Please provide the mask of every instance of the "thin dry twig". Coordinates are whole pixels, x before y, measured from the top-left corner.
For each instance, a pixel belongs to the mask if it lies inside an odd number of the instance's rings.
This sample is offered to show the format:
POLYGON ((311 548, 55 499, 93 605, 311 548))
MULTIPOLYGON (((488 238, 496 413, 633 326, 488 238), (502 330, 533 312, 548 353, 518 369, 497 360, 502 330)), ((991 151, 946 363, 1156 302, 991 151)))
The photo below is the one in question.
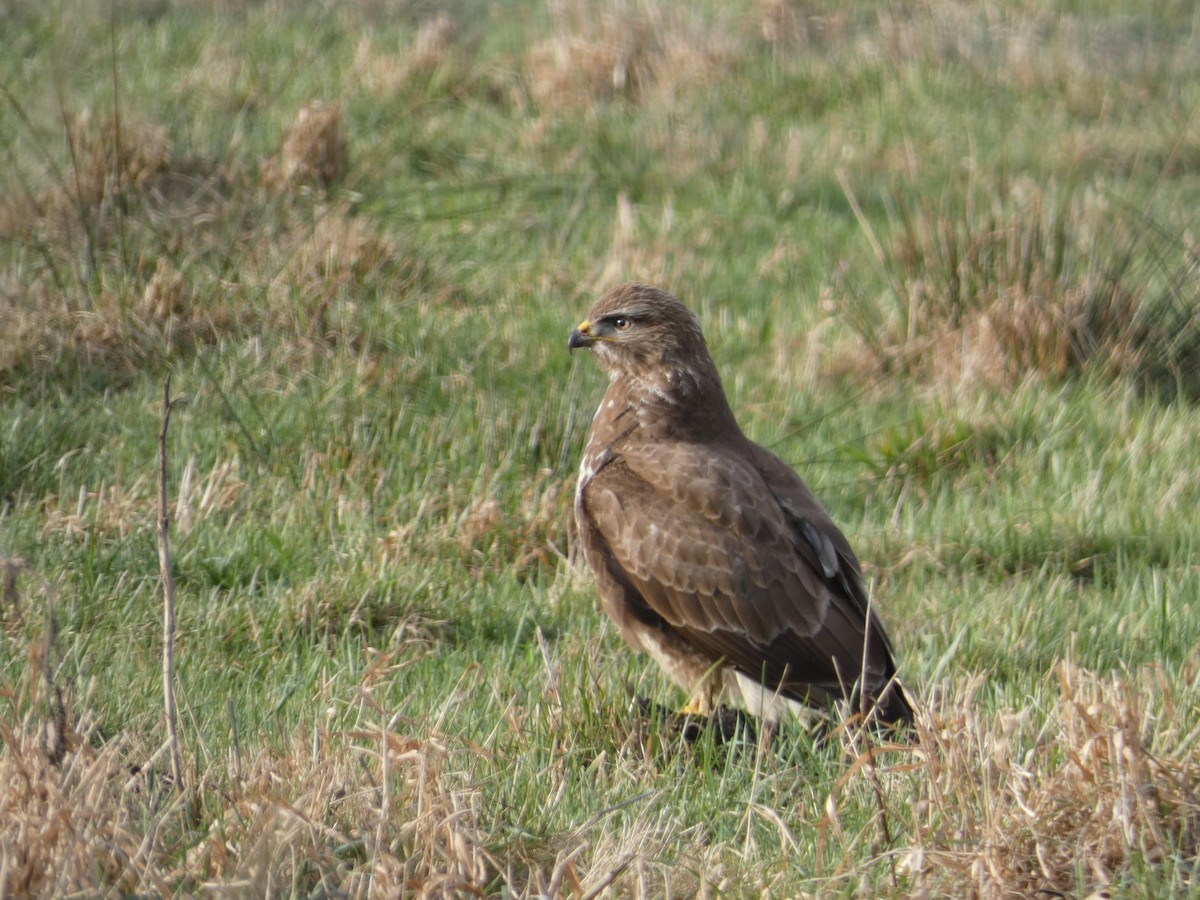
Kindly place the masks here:
POLYGON ((164 382, 162 424, 159 436, 159 511, 157 531, 160 572, 164 593, 163 674, 164 701, 171 761, 171 768, 175 789, 180 792, 183 788, 182 758, 179 747, 174 679, 175 597, 168 538, 169 520, 167 478, 167 437, 170 417, 174 404, 181 401, 172 401, 170 397, 170 375, 164 382))

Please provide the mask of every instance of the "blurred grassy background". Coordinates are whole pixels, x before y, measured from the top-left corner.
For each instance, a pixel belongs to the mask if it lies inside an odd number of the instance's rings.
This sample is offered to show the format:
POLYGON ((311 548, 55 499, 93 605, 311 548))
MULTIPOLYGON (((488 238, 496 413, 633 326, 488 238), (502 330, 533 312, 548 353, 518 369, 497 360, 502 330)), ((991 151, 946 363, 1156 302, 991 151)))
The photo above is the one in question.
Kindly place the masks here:
POLYGON ((431 3, 142 0, 104 3, 11 1, 0 8, 0 532, 5 634, 0 639, 3 769, 25 772, 4 797, 4 890, 293 893, 873 893, 1187 890, 1195 849, 1200 464, 1200 329, 1194 221, 1200 190, 1200 65, 1191 4, 903 3, 431 3), (850 535, 871 576, 907 682, 931 714, 912 763, 887 770, 877 796, 854 743, 820 751, 798 734, 765 758, 704 744, 681 757, 629 703, 628 686, 668 705, 681 698, 603 622, 572 552, 573 475, 602 381, 588 359, 567 358, 565 338, 600 289, 628 277, 667 286, 697 310, 745 431, 795 464, 850 535), (181 801, 161 778, 161 598, 154 538, 156 444, 166 375, 188 402, 172 419, 169 457, 187 793, 181 801), (73 825, 45 834, 57 808, 73 825))

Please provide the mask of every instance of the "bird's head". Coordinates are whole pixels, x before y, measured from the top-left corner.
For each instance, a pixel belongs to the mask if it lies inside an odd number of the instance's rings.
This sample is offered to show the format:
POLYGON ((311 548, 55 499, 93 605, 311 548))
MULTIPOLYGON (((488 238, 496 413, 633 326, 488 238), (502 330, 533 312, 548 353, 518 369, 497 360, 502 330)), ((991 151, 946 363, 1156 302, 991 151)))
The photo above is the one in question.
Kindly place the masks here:
POLYGON ((627 377, 657 392, 673 392, 710 380, 719 382, 697 319, 679 300, 667 292, 643 284, 627 283, 609 290, 598 299, 582 322, 571 333, 568 344, 570 350, 580 347, 591 348, 599 365, 613 379, 627 377))

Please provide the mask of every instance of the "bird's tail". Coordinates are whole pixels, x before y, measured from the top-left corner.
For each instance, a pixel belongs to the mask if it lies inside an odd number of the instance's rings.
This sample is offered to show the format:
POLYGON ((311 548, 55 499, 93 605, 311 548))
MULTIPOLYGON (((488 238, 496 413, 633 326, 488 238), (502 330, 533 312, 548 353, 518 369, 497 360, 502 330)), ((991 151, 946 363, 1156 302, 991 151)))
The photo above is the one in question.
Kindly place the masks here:
POLYGON ((874 697, 867 695, 865 703, 855 702, 854 706, 861 710, 864 720, 870 723, 892 727, 904 725, 912 726, 915 712, 902 686, 893 678, 886 685, 884 689, 879 695, 874 697))

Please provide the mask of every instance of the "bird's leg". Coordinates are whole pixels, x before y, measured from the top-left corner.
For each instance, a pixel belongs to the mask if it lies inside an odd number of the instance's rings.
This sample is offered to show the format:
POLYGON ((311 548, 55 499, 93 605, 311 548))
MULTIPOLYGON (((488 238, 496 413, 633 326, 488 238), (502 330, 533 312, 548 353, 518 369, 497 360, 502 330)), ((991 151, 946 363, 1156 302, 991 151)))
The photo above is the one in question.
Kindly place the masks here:
POLYGON ((706 717, 711 714, 711 704, 706 702, 708 693, 707 691, 702 691, 692 695, 689 700, 679 711, 679 716, 702 716, 706 717))
POLYGON ((694 688, 687 704, 679 711, 681 716, 710 717, 718 707, 718 702, 724 687, 720 671, 714 667, 705 674, 694 688))

